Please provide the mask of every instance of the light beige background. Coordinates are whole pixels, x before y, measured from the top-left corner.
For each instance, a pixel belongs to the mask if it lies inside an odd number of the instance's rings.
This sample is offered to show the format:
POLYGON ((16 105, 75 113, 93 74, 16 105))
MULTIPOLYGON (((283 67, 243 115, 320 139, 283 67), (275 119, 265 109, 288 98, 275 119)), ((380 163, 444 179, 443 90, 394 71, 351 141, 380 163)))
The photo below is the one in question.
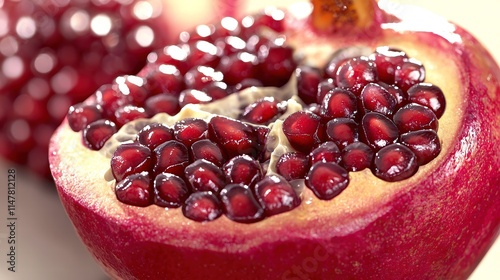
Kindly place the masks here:
MULTIPOLYGON (((17 231, 18 251, 18 272, 14 274, 7 272, 5 264, 6 235, 5 226, 0 224, 0 279, 45 280, 71 279, 76 280, 102 280, 107 279, 88 254, 77 238, 60 204, 53 187, 28 174, 18 167, 0 161, 0 181, 3 186, 6 181, 6 170, 13 167, 17 169, 17 214, 19 218, 17 231)), ((416 5, 427 8, 454 21, 467 29, 477 37, 500 62, 500 18, 498 14, 500 10, 500 0, 392 0, 396 2, 416 5)), ((500 238, 471 277, 470 280, 488 280, 499 279, 500 271, 500 238)), ((252 0, 250 5, 252 9, 271 4, 279 6, 296 0, 259 1, 252 0)), ((5 222, 5 188, 2 188, 0 207, 0 220, 5 222)))

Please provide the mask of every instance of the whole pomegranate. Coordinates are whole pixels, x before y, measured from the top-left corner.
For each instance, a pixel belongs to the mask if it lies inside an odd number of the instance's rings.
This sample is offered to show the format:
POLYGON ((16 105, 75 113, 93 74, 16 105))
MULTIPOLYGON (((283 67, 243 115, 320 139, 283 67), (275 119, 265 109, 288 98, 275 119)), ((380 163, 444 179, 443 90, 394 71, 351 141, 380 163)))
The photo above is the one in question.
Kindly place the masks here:
POLYGON ((148 55, 147 65, 136 74, 118 76, 113 82, 102 85, 90 98, 71 107, 66 118, 52 138, 50 148, 50 164, 60 197, 82 240, 112 278, 123 279, 466 279, 499 234, 500 224, 500 155, 495 146, 500 136, 500 127, 495 120, 499 114, 500 70, 486 50, 465 30, 425 11, 409 10, 385 1, 341 1, 315 0, 290 6, 287 10, 268 8, 261 13, 237 18, 223 17, 219 22, 197 26, 194 32, 181 32, 178 42, 148 55))

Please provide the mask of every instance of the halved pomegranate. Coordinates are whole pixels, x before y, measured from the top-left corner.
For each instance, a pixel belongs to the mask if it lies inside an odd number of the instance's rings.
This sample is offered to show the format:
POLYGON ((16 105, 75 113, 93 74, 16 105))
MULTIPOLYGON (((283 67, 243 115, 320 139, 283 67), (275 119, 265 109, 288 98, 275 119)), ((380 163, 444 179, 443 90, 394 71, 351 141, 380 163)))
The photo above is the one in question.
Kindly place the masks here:
POLYGON ((409 11, 383 1, 314 0, 282 10, 270 8, 258 15, 223 19, 220 24, 199 26, 194 33, 182 32, 179 42, 151 55, 147 65, 137 75, 120 76, 78 107, 79 117, 72 110, 51 140, 50 158, 52 171, 63 204, 85 244, 112 278, 123 279, 466 279, 500 231, 500 173, 500 155, 495 146, 500 139, 500 127, 495 121, 500 113, 500 70, 485 49, 465 30, 421 11, 409 11))
MULTIPOLYGON (((186 19, 178 19, 173 12, 172 6, 177 7, 176 1, 158 0, 20 0, 1 0, 0 6, 0 156, 17 163, 22 164, 39 174, 50 179, 50 173, 47 154, 51 135, 64 118, 69 107, 85 100, 102 84, 110 82, 118 75, 138 72, 145 64, 148 54, 171 41, 180 28, 192 25, 202 19, 186 12, 186 19)), ((100 114, 99 109, 86 106, 76 105, 72 107, 72 116, 85 116, 76 125, 78 129, 82 129, 100 114)), ((116 111, 118 122, 126 122, 138 116, 137 112, 123 114, 116 111)), ((207 13, 205 19, 213 18, 216 13, 207 13)), ((131 107, 122 109, 130 111, 131 107)))

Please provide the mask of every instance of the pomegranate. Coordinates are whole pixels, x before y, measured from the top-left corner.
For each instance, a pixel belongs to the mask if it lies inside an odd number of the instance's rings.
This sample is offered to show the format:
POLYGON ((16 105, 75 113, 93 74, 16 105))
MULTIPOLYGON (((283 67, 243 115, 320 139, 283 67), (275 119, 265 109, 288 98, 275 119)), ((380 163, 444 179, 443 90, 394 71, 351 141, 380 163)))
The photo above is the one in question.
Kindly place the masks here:
POLYGON ((193 33, 182 32, 177 43, 150 54, 147 65, 135 75, 120 76, 95 92, 94 96, 74 107, 52 138, 49 157, 53 176, 63 203, 82 240, 111 277, 118 279, 327 279, 467 279, 500 231, 499 154, 495 146, 500 137, 499 116, 500 70, 490 55, 471 35, 459 27, 420 10, 408 15, 403 8, 384 1, 352 1, 314 0, 309 3, 298 3, 286 10, 272 9, 237 20, 228 16, 215 25, 200 25, 193 33))
MULTIPOLYGON (((69 0, 65 1, 49 0, 6 0, 0 2, 0 104, 0 155, 9 160, 26 166, 40 175, 50 178, 50 173, 47 154, 50 136, 64 118, 71 105, 81 102, 91 95, 101 84, 111 82, 117 75, 137 72, 142 68, 149 53, 170 41, 180 26, 189 26, 194 24, 184 20, 178 20, 169 12, 176 1, 156 0, 147 1, 141 0, 122 1, 118 0, 69 0)), ((99 118, 102 113, 101 108, 83 106, 73 106, 70 118, 78 118, 75 129, 83 129, 88 124, 99 118)), ((126 107, 116 112, 116 121, 125 123, 133 118, 143 116, 144 112, 133 107, 126 107)), ((186 13, 187 18, 192 14, 186 13)))

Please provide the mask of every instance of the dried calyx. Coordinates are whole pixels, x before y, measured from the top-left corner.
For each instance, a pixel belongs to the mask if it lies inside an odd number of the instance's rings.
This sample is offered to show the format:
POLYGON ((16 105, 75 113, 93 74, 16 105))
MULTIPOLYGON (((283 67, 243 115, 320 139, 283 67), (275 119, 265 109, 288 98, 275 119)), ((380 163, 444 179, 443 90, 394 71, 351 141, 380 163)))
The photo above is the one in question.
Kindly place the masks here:
POLYGON ((111 157, 111 169, 117 198, 124 203, 137 206, 180 207, 187 218, 197 221, 211 221, 223 215, 236 222, 251 223, 267 217, 292 210, 300 204, 302 188, 307 187, 320 199, 329 200, 340 194, 349 184, 349 173, 369 169, 379 178, 390 182, 404 180, 416 173, 420 165, 428 163, 438 155, 441 148, 437 134, 438 122, 446 107, 443 92, 435 85, 425 83, 425 67, 401 50, 383 46, 370 53, 354 47, 336 51, 325 65, 307 65, 279 32, 284 31, 282 12, 277 9, 260 15, 244 18, 241 22, 225 17, 218 26, 202 25, 193 33, 184 33, 177 45, 167 46, 162 51, 150 54, 148 65, 136 76, 123 76, 98 90, 93 101, 73 106, 68 114, 69 124, 74 131, 82 131, 84 145, 94 150, 105 149, 111 157))

